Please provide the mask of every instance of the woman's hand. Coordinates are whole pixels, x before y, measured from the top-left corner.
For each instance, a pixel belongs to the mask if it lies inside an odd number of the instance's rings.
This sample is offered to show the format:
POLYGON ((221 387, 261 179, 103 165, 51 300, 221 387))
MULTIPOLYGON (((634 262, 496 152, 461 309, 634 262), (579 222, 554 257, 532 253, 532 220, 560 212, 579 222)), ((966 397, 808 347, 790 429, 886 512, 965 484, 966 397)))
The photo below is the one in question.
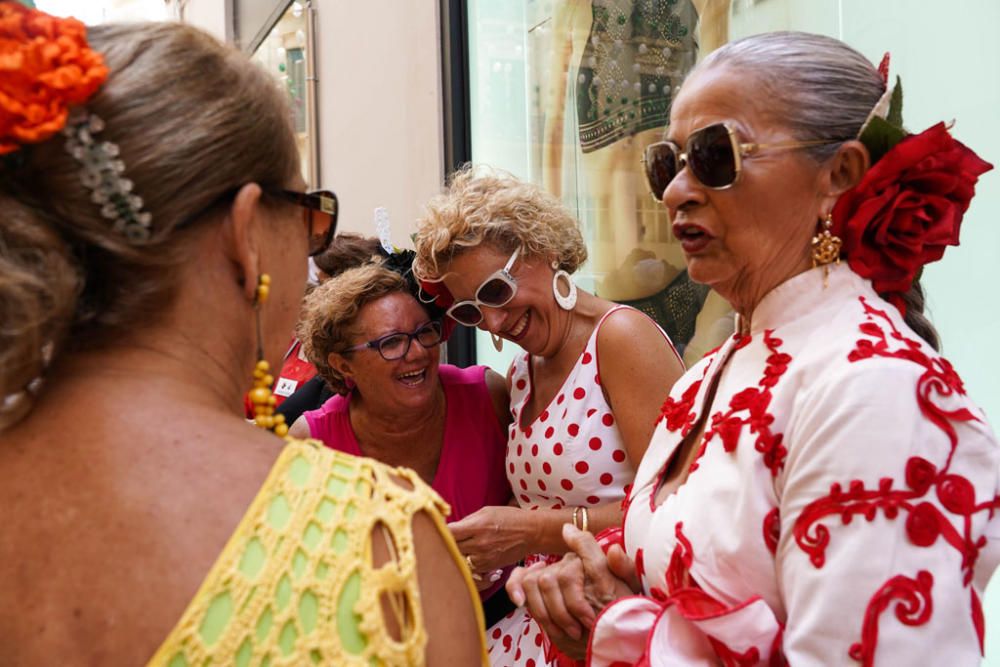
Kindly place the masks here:
POLYGON ((582 659, 585 655, 590 632, 600 611, 612 601, 638 592, 640 587, 633 563, 619 546, 613 546, 607 556, 590 533, 581 531, 568 524, 563 527, 563 536, 568 547, 573 550, 560 561, 548 566, 537 564, 531 567, 515 569, 507 583, 507 590, 514 604, 525 605, 553 643, 565 654, 576 659, 582 659))
POLYGON ((531 540, 533 520, 529 511, 509 506, 487 506, 449 525, 451 531, 461 552, 465 556, 472 572, 488 580, 491 572, 521 560, 527 552, 525 547, 531 540))

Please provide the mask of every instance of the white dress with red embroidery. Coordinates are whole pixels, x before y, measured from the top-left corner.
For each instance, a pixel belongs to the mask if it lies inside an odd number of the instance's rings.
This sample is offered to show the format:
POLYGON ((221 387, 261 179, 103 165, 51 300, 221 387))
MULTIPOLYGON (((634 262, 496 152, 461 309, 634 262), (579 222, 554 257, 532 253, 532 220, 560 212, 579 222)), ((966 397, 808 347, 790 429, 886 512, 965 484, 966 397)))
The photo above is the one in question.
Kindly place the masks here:
MULTIPOLYGON (((602 323, 613 313, 625 307, 615 307, 604 315, 592 333, 582 354, 552 401, 531 423, 522 423, 522 413, 532 391, 530 355, 522 355, 513 361, 510 404, 513 420, 509 433, 506 459, 508 479, 521 508, 530 510, 572 507, 594 507, 610 502, 621 502, 634 475, 634 467, 628 460, 619 429, 601 388, 598 367, 597 337, 602 323)), ((548 664, 542 630, 521 607, 497 622, 487 633, 490 661, 494 667, 544 667, 548 664)), ((527 557, 526 563, 558 560, 558 556, 537 554, 527 557)), ((671 344, 664 333, 665 345, 671 344)))
POLYGON ((831 268, 826 288, 821 268, 796 276, 767 295, 753 314, 749 336, 736 335, 685 374, 672 390, 629 497, 624 532, 625 546, 640 572, 644 593, 606 606, 592 632, 588 663, 593 667, 616 665, 862 665, 979 664, 984 630, 980 596, 1000 557, 1000 449, 983 413, 969 400, 954 369, 911 331, 895 308, 880 298, 865 281, 844 265, 831 268), (653 499, 667 460, 708 410, 698 456, 684 485, 657 506, 653 499), (717 381, 715 399, 706 407, 706 395, 717 381))

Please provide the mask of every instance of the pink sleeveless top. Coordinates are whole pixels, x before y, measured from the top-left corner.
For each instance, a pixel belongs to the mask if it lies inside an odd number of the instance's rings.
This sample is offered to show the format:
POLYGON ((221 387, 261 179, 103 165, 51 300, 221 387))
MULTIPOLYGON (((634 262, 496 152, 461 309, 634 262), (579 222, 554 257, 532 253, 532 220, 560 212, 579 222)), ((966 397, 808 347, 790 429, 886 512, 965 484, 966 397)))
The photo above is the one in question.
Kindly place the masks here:
MULTIPOLYGON (((511 490, 505 473, 504 462, 507 440, 498 422, 485 378, 486 366, 475 366, 464 369, 442 363, 439 367, 439 376, 445 393, 446 409, 443 447, 432 486, 452 508, 448 521, 456 521, 485 506, 506 505, 511 497, 511 490)), ((320 409, 303 413, 313 437, 334 449, 357 456, 363 456, 350 422, 349 396, 337 395, 330 398, 320 409)))

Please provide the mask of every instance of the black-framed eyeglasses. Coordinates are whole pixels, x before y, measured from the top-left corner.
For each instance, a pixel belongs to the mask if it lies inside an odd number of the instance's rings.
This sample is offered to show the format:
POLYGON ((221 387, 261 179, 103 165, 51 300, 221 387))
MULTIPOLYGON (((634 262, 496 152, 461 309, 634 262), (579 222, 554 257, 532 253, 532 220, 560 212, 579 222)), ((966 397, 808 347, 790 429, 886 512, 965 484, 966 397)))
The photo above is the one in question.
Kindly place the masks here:
POLYGON ((828 144, 841 143, 836 140, 792 141, 773 143, 740 143, 734 129, 724 122, 719 122, 697 129, 690 134, 683 149, 671 141, 660 141, 646 147, 642 160, 647 181, 654 200, 661 201, 667 187, 686 165, 697 180, 706 187, 716 190, 725 190, 736 183, 742 170, 742 159, 750 156, 760 149, 777 148, 789 149, 828 144))
POLYGON ((473 299, 456 302, 445 313, 461 324, 472 327, 476 326, 483 321, 484 317, 480 305, 495 308, 502 307, 511 301, 517 293, 517 284, 511 270, 521 250, 520 246, 513 253, 504 267, 496 271, 485 279, 476 291, 473 299))
POLYGON ((441 343, 442 339, 442 326, 439 321, 433 320, 422 325, 414 331, 409 333, 399 332, 393 333, 346 349, 345 352, 351 352, 368 348, 377 350, 384 360, 391 361, 403 358, 408 354, 412 341, 416 340, 422 347, 429 349, 441 343))
POLYGON ((309 236, 309 256, 315 256, 327 248, 335 235, 339 208, 339 203, 337 197, 332 191, 322 190, 305 193, 282 189, 270 191, 274 195, 288 201, 296 204, 303 208, 303 220, 307 225, 309 236))

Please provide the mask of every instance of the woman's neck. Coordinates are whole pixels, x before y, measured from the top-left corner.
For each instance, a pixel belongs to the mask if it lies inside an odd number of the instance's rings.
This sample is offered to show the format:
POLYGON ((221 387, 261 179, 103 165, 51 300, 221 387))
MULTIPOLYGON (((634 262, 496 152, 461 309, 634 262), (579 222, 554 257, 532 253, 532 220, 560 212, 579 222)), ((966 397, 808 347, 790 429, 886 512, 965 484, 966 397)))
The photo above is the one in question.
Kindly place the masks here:
POLYGON ((801 260, 779 272, 772 271, 757 279, 746 275, 736 282, 735 288, 730 296, 723 295, 732 306, 739 317, 737 325, 739 333, 746 335, 750 330, 754 313, 762 301, 776 288, 787 281, 812 268, 811 260, 806 258, 801 260))
POLYGON ((81 380, 110 388, 141 384, 146 387, 155 387, 160 401, 182 399, 210 409, 235 414, 242 412, 244 394, 252 387, 252 358, 237 354, 231 349, 208 350, 196 342, 162 332, 147 332, 142 335, 118 341, 114 347, 71 353, 60 359, 57 367, 52 369, 54 376, 69 384, 81 380))
POLYGON ((583 290, 578 290, 578 301, 574 309, 569 311, 560 311, 563 315, 560 329, 558 346, 552 354, 542 355, 545 360, 559 366, 567 362, 574 364, 582 350, 581 343, 581 338, 585 339, 589 338, 590 333, 603 313, 599 313, 599 299, 583 290))
POLYGON ((411 409, 401 409, 397 406, 384 405, 373 399, 367 399, 355 391, 350 397, 350 421, 363 454, 393 464, 402 464, 411 459, 423 458, 432 453, 436 459, 442 445, 446 407, 444 391, 439 381, 438 388, 429 406, 411 409))

